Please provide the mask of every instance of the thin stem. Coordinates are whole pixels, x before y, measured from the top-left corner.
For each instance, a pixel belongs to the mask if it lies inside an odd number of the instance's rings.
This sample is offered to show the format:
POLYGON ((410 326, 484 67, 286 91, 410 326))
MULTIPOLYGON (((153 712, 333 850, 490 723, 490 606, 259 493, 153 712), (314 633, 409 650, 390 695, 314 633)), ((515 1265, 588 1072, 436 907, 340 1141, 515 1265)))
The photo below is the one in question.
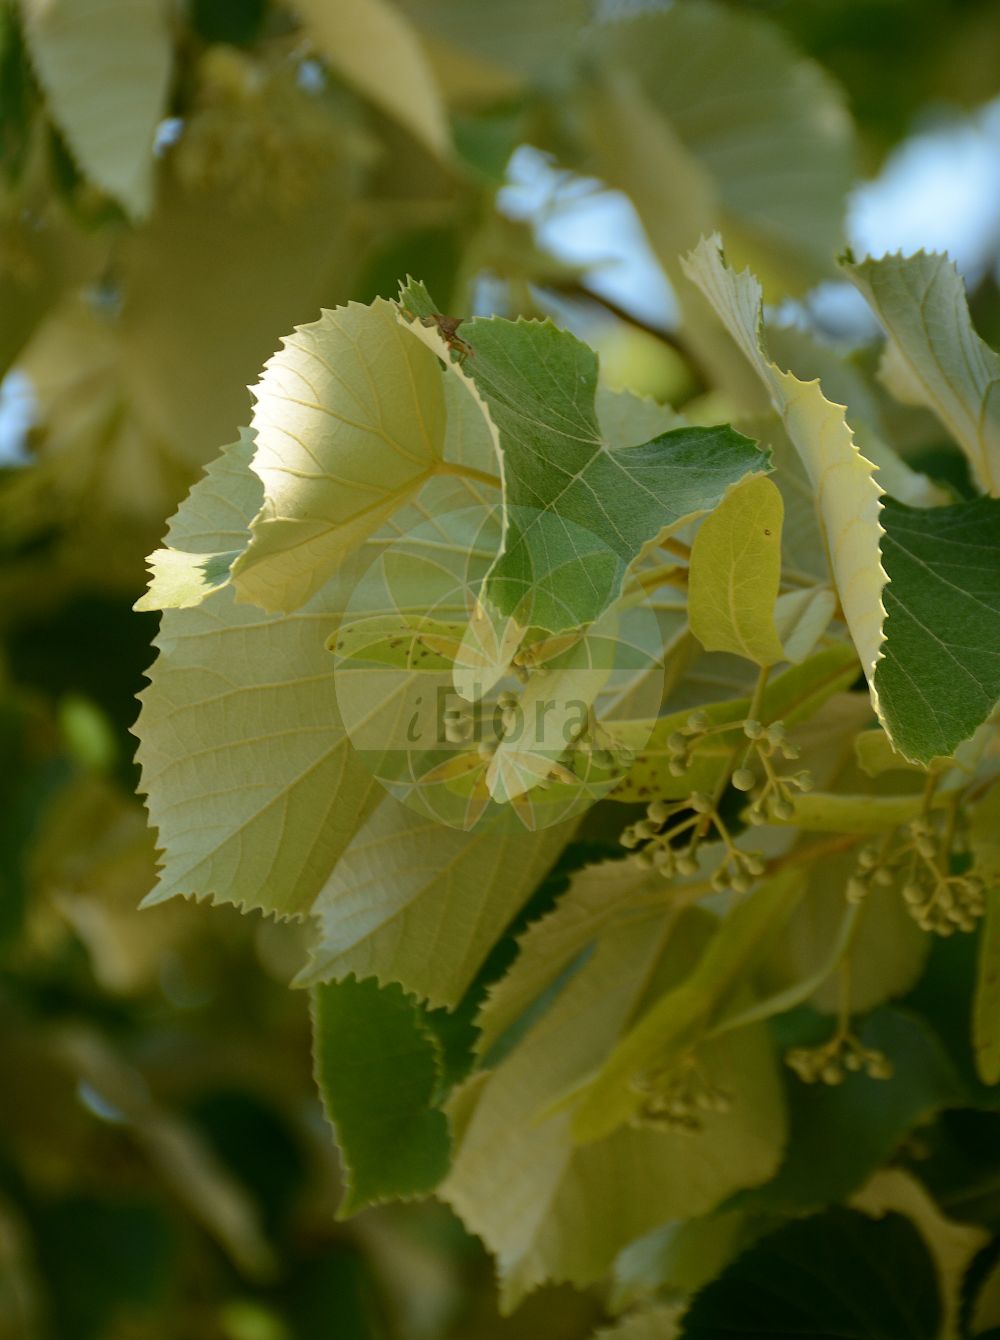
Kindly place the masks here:
POLYGON ((683 542, 672 537, 669 537, 660 542, 660 548, 685 560, 690 560, 691 550, 689 546, 683 542))
POLYGON ((752 697, 748 716, 748 720, 760 720, 764 696, 770 673, 770 666, 761 666, 752 697))
POLYGON ((851 1002, 851 985, 852 967, 847 950, 839 965, 838 998, 838 1033, 840 1037, 845 1038, 850 1034, 851 1002))
POLYGON ((647 592, 653 591, 662 586, 667 585, 686 590, 688 582, 686 570, 678 569, 676 565, 662 565, 655 568, 642 570, 635 574, 635 579, 640 587, 647 592))
POLYGON ((502 487, 502 481, 498 476, 467 466, 443 461, 438 463, 434 473, 464 478, 496 488, 502 487))

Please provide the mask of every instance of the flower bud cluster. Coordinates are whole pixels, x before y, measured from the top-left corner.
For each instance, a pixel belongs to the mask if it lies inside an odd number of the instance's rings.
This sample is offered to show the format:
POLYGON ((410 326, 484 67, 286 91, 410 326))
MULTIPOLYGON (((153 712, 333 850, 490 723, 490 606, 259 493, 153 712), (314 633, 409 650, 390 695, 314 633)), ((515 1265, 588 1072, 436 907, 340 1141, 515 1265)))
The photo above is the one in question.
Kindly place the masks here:
POLYGON ((910 822, 900 839, 882 849, 869 845, 859 850, 856 867, 847 885, 846 896, 851 903, 861 903, 872 888, 898 885, 905 905, 920 928, 945 938, 958 931, 971 932, 986 909, 986 884, 974 871, 951 875, 951 839, 938 831, 927 814, 910 822))
POLYGON ((620 840, 626 848, 635 851, 637 861, 647 868, 657 870, 665 879, 695 876, 701 867, 699 852, 709 831, 714 827, 724 843, 723 858, 713 871, 707 872, 713 889, 719 892, 729 889, 738 894, 748 893, 756 879, 766 872, 766 861, 760 853, 744 851, 734 846, 710 796, 697 791, 680 801, 654 800, 647 808, 646 817, 625 829, 620 840))
POLYGON ((249 54, 227 46, 208 47, 200 62, 195 100, 171 156, 178 177, 188 189, 224 191, 230 204, 247 212, 264 205, 288 215, 304 205, 344 159, 344 133, 322 102, 299 87, 292 68, 270 68, 249 54))
POLYGON ((794 792, 808 792, 813 786, 813 776, 806 770, 790 773, 778 773, 774 765, 775 758, 790 761, 799 759, 800 748, 789 741, 783 722, 777 721, 767 726, 750 718, 743 723, 743 732, 751 744, 744 764, 733 773, 733 786, 750 794, 751 802, 747 815, 750 824, 761 825, 772 819, 782 822, 793 820, 795 812, 794 792))
POLYGON ((692 811, 694 796, 682 801, 674 802, 658 799, 647 805, 646 816, 624 830, 620 839, 622 846, 633 851, 639 864, 651 870, 656 869, 666 880, 677 876, 692 876, 698 872, 699 864, 697 857, 698 840, 693 831, 696 821, 690 817, 671 822, 692 811), (685 834, 690 835, 684 845, 675 845, 675 839, 685 834))
POLYGON ((893 1066, 888 1057, 880 1049, 866 1047, 851 1032, 839 1031, 828 1043, 812 1048, 800 1047, 791 1049, 785 1056, 786 1063, 804 1083, 821 1083, 832 1086, 841 1084, 849 1073, 865 1072, 871 1079, 888 1080, 893 1076, 893 1066))
POLYGON ((672 776, 682 777, 691 765, 693 751, 709 736, 741 730, 748 743, 744 760, 732 773, 730 780, 735 789, 749 794, 752 802, 747 816, 752 824, 761 825, 773 819, 787 822, 793 818, 795 810, 793 792, 810 790, 814 782, 806 769, 793 774, 779 774, 774 767, 775 759, 796 760, 800 753, 798 746, 788 740, 785 726, 780 720, 767 725, 755 719, 713 725, 705 711, 696 711, 689 716, 685 725, 667 738, 666 745, 669 754, 668 769, 672 776))
POLYGON ((703 1129, 705 1119, 709 1114, 725 1115, 732 1110, 733 1099, 731 1093, 712 1084, 693 1052, 673 1065, 654 1068, 634 1077, 630 1085, 644 1099, 636 1117, 638 1124, 655 1126, 670 1132, 697 1133, 703 1129))

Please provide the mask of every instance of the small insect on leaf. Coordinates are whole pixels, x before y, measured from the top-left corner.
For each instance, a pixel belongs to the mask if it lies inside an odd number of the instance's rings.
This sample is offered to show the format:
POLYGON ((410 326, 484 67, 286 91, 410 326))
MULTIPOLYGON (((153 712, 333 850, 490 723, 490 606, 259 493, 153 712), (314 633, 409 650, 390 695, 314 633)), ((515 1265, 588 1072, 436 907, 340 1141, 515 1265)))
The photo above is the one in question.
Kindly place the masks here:
POLYGON ((420 318, 422 326, 437 328, 450 350, 456 352, 459 356, 457 360, 460 365, 467 357, 475 355, 473 349, 462 339, 457 334, 459 326, 463 323, 463 318, 449 316, 439 313, 433 313, 420 318))

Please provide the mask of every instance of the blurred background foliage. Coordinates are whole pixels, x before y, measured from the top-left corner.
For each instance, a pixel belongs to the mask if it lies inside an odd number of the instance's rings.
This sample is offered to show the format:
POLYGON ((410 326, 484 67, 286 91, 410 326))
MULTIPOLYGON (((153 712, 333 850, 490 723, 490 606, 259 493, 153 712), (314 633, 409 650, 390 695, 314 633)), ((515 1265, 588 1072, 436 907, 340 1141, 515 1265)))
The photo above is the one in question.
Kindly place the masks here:
MULTIPOLYGON (((782 316, 839 342, 862 343, 872 333, 832 266, 844 236, 860 251, 947 245, 960 261, 983 336, 1000 337, 1000 9, 990 0, 830 0, 670 5, 623 0, 327 0, 135 0, 135 7, 0 2, 0 837, 0 1338, 74 1340, 338 1340, 588 1336, 604 1317, 599 1297, 544 1289, 508 1320, 498 1318, 487 1256, 441 1206, 390 1206, 337 1222, 340 1171, 312 1084, 306 997, 285 987, 300 962, 299 931, 229 910, 172 904, 136 911, 155 879, 155 849, 134 791, 131 726, 156 619, 131 613, 168 517, 208 459, 249 419, 248 387, 284 335, 326 306, 393 295, 402 275, 422 276, 447 312, 550 313, 596 345, 608 380, 723 419, 724 391, 706 385, 698 355, 697 316, 681 325, 673 257, 705 226, 725 222, 733 251, 759 267, 782 316), (53 9, 72 21, 47 30, 53 9)), ((995 1114, 979 1113, 971 1134, 942 1119, 928 1137, 945 1190, 978 1204, 982 1223, 1000 1218, 961 1150, 990 1144, 995 1114)), ((924 413, 890 407, 896 442, 931 460, 939 432, 924 413)), ((952 949, 941 948, 935 973, 962 972, 952 949)))

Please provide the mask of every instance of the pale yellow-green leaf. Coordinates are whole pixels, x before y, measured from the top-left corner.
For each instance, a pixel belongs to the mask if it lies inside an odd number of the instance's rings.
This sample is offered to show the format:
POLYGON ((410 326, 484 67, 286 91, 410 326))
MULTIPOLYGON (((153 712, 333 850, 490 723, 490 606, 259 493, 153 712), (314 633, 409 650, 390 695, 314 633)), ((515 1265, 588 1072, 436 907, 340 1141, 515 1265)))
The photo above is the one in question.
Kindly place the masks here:
MULTIPOLYGON (((106 523, 108 518, 160 526, 190 482, 190 465, 176 454, 172 444, 148 433, 123 381, 121 337, 116 322, 77 294, 69 294, 43 321, 21 356, 19 366, 30 378, 38 407, 38 467, 19 476, 14 487, 25 494, 44 492, 40 500, 48 526, 63 515, 74 517, 85 507, 90 524, 106 523)), ((20 504, 22 518, 31 504, 20 504)))
POLYGON ((476 58, 487 67, 510 70, 522 76, 543 81, 551 80, 573 58, 575 39, 591 18, 587 0, 549 0, 542 6, 534 0, 496 0, 489 4, 470 4, 465 0, 398 0, 399 7, 424 35, 446 45, 466 58, 476 58))
POLYGON ((980 488, 996 497, 1000 492, 1000 356, 979 337, 972 324, 962 279, 954 263, 946 255, 921 253, 908 257, 896 254, 844 266, 845 272, 866 299, 890 336, 893 358, 906 375, 907 399, 915 399, 933 411, 965 452, 980 488))
POLYGON ((30 54, 47 97, 49 109, 85 176, 116 199, 134 219, 146 216, 152 204, 154 167, 153 144, 155 130, 165 113, 172 54, 168 7, 160 0, 20 0, 30 54))
MULTIPOLYGON (((781 492, 784 504, 784 518, 782 544, 784 570, 815 582, 830 585, 831 577, 821 523, 817 514, 811 481, 797 450, 791 441, 779 416, 768 406, 766 413, 741 417, 739 421, 743 430, 771 448, 774 468, 771 478, 781 492)), ((737 349, 737 354, 745 365, 745 361, 737 349)))
POLYGON ((501 827, 484 826, 470 832, 448 827, 386 796, 351 843, 314 901, 317 935, 301 982, 312 983, 348 976, 376 976, 381 982, 401 981, 408 990, 440 1006, 456 1004, 499 935, 540 881, 571 834, 565 825, 528 833, 513 816, 501 827))
POLYGON ((846 621, 870 686, 874 705, 878 706, 874 688, 874 671, 883 639, 882 591, 886 580, 880 559, 880 493, 873 464, 860 454, 842 408, 825 399, 819 382, 802 382, 770 361, 762 343, 762 298, 759 283, 747 272, 736 274, 724 263, 718 238, 704 239, 683 263, 689 278, 702 290, 760 378, 809 474, 824 527, 833 576, 846 621))
MULTIPOLYGON (((356 265, 351 219, 356 171, 346 139, 319 162, 294 210, 283 206, 270 187, 252 207, 236 201, 224 182, 190 183, 179 178, 176 162, 169 156, 164 163, 155 208, 145 227, 121 239, 118 252, 123 304, 119 322, 122 375, 128 398, 153 441, 165 443, 192 470, 199 469, 251 419, 252 403, 248 388, 288 332, 349 292, 356 265)), ((289 157, 309 152, 292 138, 286 148, 289 157)), ((227 133, 235 138, 241 126, 236 113, 227 133)), ((198 135, 197 116, 186 131, 198 135)))
POLYGON ((265 501, 251 524, 251 541, 232 569, 238 596, 269 610, 295 610, 311 597, 352 552, 428 480, 442 458, 447 421, 441 372, 435 356, 396 321, 394 306, 379 298, 369 307, 352 303, 298 329, 268 363, 254 393, 256 403, 251 424, 257 437, 253 468, 263 484, 265 501))
POLYGON ((956 1340, 967 1333, 960 1325, 964 1281, 972 1260, 990 1240, 989 1231, 978 1225, 958 1222, 946 1216, 919 1180, 903 1168, 882 1168, 851 1199, 850 1204, 868 1215, 878 1218, 891 1213, 903 1214, 912 1220, 925 1242, 932 1256, 939 1284, 944 1314, 938 1340, 956 1340))
POLYGON ((706 1072, 735 1096, 730 1114, 708 1114, 701 1132, 676 1134, 645 1126, 626 1127, 584 1149, 573 1144, 568 1111, 540 1118, 538 1114, 602 1062, 642 1003, 648 980, 682 973, 704 934, 703 918, 685 919, 671 931, 662 911, 643 920, 625 918, 604 931, 593 953, 545 1015, 496 1069, 477 1079, 467 1100, 458 1094, 460 1135, 453 1168, 439 1192, 498 1258, 504 1305, 512 1308, 523 1295, 548 1279, 586 1285, 602 1275, 621 1246, 668 1219, 705 1213, 738 1187, 756 1184, 771 1175, 780 1157, 785 1122, 770 1042, 762 1030, 747 1029, 735 1040, 721 1039, 704 1050, 706 1072))
POLYGON ((783 502, 777 487, 765 476, 755 476, 731 490, 700 527, 691 550, 688 595, 690 629, 707 650, 728 652, 743 656, 762 666, 771 666, 786 658, 775 627, 774 610, 780 584, 783 502))
POLYGON ((631 1081, 652 1064, 664 1065, 674 1061, 708 1034, 714 1016, 737 986, 804 895, 802 870, 790 866, 759 886, 752 895, 732 908, 689 973, 678 985, 665 993, 625 1035, 594 1076, 587 1078, 572 1112, 573 1137, 585 1145, 606 1138, 634 1118, 643 1100, 631 1081))
POLYGON ((231 565, 239 550, 216 554, 188 553, 173 549, 160 549, 149 557, 150 579, 147 591, 133 606, 138 611, 190 608, 200 604, 207 594, 227 582, 231 565))
POLYGON ((429 150, 444 157, 450 150, 450 135, 444 105, 420 37, 404 13, 389 0, 294 0, 317 50, 338 75, 413 133, 429 150))
POLYGON ((592 45, 603 66, 611 63, 633 90, 618 115, 625 119, 600 162, 602 175, 631 192, 655 247, 668 272, 708 226, 724 226, 742 263, 749 262, 781 289, 807 285, 829 270, 840 242, 845 195, 852 181, 853 130, 841 96, 821 69, 795 52, 779 28, 759 15, 704 1, 697 4, 678 4, 594 27, 592 45))
POLYGON ((816 586, 789 591, 779 596, 774 607, 774 624, 784 649, 784 658, 793 663, 800 663, 813 653, 828 628, 836 610, 836 598, 830 587, 816 586))
MULTIPOLYGON (((329 585, 301 609, 288 616, 273 616, 234 602, 231 587, 214 592, 196 608, 165 611, 156 644, 160 655, 149 674, 138 725, 141 784, 164 857, 160 881, 150 901, 186 894, 291 915, 308 911, 335 863, 381 793, 369 770, 355 758, 338 710, 333 681, 333 660, 324 646, 339 603, 329 585)), ((168 538, 171 547, 212 554, 230 549, 260 500, 260 484, 248 469, 252 446, 245 438, 212 464, 172 523, 168 538)))

